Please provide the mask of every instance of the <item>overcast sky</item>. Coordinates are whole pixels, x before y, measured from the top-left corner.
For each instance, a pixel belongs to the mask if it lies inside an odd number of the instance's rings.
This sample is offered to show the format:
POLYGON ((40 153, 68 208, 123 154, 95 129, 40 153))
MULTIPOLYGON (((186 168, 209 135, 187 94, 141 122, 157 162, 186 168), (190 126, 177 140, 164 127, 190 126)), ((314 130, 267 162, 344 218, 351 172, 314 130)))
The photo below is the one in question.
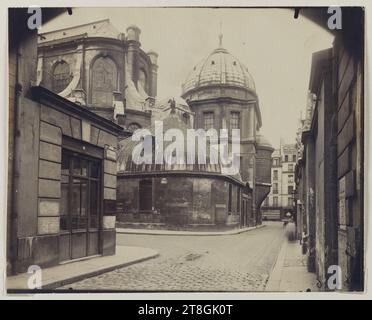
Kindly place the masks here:
POLYGON ((62 15, 45 25, 41 32, 82 24, 108 18, 119 31, 125 32, 128 25, 136 24, 141 30, 141 45, 146 52, 151 49, 159 53, 158 98, 178 96, 181 94, 181 85, 194 66, 208 55, 218 46, 218 36, 222 23, 223 46, 247 66, 255 82, 263 121, 262 132, 277 149, 282 137, 286 143, 294 143, 300 112, 304 115, 309 78, 312 53, 332 46, 333 36, 302 16, 297 19, 293 19, 293 11, 285 9, 228 9, 188 8, 81 8, 73 10, 73 15, 62 15))

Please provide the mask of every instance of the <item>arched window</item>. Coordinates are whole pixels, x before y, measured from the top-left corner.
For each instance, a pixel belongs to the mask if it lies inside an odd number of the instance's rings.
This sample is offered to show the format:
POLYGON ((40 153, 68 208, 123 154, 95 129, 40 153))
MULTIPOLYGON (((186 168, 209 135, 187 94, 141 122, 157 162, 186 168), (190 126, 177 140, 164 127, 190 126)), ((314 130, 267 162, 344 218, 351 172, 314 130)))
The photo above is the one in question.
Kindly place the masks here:
POLYGON ((128 130, 131 132, 133 132, 138 129, 141 129, 141 126, 139 124, 135 123, 132 123, 128 125, 128 130))
POLYGON ((105 57, 99 57, 94 63, 92 67, 91 74, 92 74, 91 81, 91 89, 92 103, 94 106, 107 107, 111 107, 113 99, 113 92, 117 90, 117 79, 118 75, 116 66, 112 59, 105 57))
POLYGON ((52 80, 52 91, 59 93, 63 91, 68 85, 72 79, 72 76, 70 72, 70 68, 67 62, 63 61, 61 61, 56 63, 53 69, 52 80))
POLYGON ((147 77, 146 72, 142 69, 139 70, 139 75, 138 80, 145 92, 147 93, 147 77))

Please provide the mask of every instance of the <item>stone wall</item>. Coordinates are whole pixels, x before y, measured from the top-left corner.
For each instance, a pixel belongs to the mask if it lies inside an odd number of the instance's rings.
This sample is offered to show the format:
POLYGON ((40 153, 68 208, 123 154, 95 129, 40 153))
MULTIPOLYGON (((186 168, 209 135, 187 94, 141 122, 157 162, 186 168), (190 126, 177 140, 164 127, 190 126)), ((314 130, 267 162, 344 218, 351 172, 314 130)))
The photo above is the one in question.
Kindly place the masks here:
POLYGON ((159 224, 169 228, 208 227, 220 225, 225 226, 236 227, 240 224, 241 202, 242 187, 234 184, 231 185, 231 211, 228 212, 229 182, 219 179, 195 177, 177 176, 169 176, 148 178, 152 180, 153 196, 153 207, 152 212, 143 212, 139 210, 139 204, 141 200, 141 192, 139 186, 139 181, 147 178, 131 177, 123 175, 119 175, 118 182, 118 202, 117 213, 119 221, 128 224, 133 223, 137 224, 140 223, 159 228, 159 224))
POLYGON ((156 96, 157 86, 156 87, 157 75, 157 57, 156 53, 150 53, 148 56, 140 47, 139 39, 135 40, 131 40, 106 38, 86 38, 78 36, 76 37, 50 41, 39 44, 38 51, 38 55, 41 85, 53 91, 53 71, 56 65, 60 62, 66 62, 70 68, 71 80, 67 87, 62 91, 57 93, 70 98, 74 93, 75 88, 79 90, 79 102, 87 106, 91 107, 94 112, 110 120, 113 120, 114 112, 113 102, 114 92, 121 95, 120 101, 124 99, 128 80, 125 77, 129 75, 137 87, 140 80, 144 80, 144 90, 151 96, 156 96), (104 73, 110 72, 110 76, 112 81, 112 87, 108 88, 107 83, 100 85, 100 78, 94 78, 93 70, 98 60, 106 65, 104 73), (126 63, 128 66, 128 75, 125 74, 126 63), (145 74, 144 78, 139 79, 140 73, 145 74))
POLYGON ((363 143, 364 139, 363 124, 363 87, 364 83, 363 74, 363 52, 357 51, 359 47, 355 43, 354 50, 346 49, 339 38, 335 45, 334 51, 336 56, 335 71, 337 75, 335 85, 337 89, 337 114, 338 128, 337 141, 338 211, 339 227, 338 231, 339 247, 338 251, 339 261, 343 274, 343 289, 348 290, 361 289, 363 285, 364 254, 363 237, 363 143))
POLYGON ((116 144, 116 136, 92 125, 86 121, 56 110, 46 105, 38 103, 29 99, 22 99, 20 107, 22 111, 20 126, 20 143, 22 155, 20 161, 17 165, 22 182, 18 191, 18 208, 19 212, 18 219, 18 272, 23 271, 31 262, 43 266, 56 264, 59 260, 59 220, 61 189, 61 162, 62 136, 70 137, 82 142, 86 141, 101 148, 104 154, 103 201, 116 201, 116 157, 114 148, 116 144))
POLYGON ((147 128, 151 126, 151 112, 147 112, 141 111, 136 110, 126 109, 125 114, 125 118, 124 125, 127 129, 131 124, 137 124, 142 128, 147 128))

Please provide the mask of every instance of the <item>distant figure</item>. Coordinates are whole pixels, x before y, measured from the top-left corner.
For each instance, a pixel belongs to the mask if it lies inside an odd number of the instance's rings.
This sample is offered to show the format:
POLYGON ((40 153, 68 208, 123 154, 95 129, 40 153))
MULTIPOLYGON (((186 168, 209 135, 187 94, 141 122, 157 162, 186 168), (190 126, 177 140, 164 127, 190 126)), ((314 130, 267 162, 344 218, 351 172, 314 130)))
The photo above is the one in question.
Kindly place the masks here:
POLYGON ((291 218, 292 216, 290 212, 289 211, 285 214, 285 218, 283 220, 283 227, 285 227, 290 221, 291 223, 291 218))

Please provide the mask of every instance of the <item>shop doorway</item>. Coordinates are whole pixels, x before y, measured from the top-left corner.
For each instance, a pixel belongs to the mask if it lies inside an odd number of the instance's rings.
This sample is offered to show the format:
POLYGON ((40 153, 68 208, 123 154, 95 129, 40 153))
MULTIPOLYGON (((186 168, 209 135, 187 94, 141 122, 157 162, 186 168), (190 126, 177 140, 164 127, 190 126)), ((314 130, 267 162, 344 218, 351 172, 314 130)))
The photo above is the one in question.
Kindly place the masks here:
POLYGON ((99 254, 100 242, 101 206, 101 160, 68 150, 62 149, 61 192, 60 223, 60 261, 69 260, 99 254))

